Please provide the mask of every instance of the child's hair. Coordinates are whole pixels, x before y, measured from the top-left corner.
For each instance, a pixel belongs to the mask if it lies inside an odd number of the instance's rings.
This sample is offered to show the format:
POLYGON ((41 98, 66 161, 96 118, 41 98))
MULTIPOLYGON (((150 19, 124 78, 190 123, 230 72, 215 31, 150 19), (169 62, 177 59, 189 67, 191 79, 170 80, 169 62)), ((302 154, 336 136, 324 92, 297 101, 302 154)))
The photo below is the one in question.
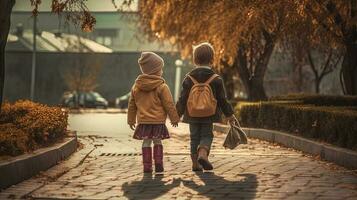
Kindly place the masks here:
POLYGON ((213 63, 214 55, 214 50, 211 44, 207 42, 205 42, 193 47, 193 60, 194 64, 198 66, 209 65, 213 63))

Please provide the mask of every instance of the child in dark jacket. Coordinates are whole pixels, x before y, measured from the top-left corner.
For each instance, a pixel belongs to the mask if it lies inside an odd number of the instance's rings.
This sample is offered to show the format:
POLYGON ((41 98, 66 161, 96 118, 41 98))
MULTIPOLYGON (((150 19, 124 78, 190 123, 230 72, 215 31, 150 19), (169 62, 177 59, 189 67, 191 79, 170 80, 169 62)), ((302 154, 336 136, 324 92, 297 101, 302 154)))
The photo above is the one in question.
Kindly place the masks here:
POLYGON ((208 43, 202 43, 194 47, 193 54, 193 61, 195 65, 195 69, 188 73, 183 81, 181 94, 176 106, 177 111, 180 117, 183 115, 183 122, 189 123, 190 133, 190 139, 192 166, 192 171, 202 171, 202 167, 206 170, 213 170, 213 165, 209 162, 208 157, 213 139, 213 123, 217 122, 221 122, 221 113, 223 113, 231 123, 235 120, 233 107, 228 103, 222 78, 218 76, 209 83, 215 98, 217 101, 217 107, 214 115, 206 117, 193 117, 189 115, 187 108, 187 101, 195 80, 199 83, 203 83, 209 80, 215 73, 211 67, 213 63, 214 53, 213 47, 208 43))

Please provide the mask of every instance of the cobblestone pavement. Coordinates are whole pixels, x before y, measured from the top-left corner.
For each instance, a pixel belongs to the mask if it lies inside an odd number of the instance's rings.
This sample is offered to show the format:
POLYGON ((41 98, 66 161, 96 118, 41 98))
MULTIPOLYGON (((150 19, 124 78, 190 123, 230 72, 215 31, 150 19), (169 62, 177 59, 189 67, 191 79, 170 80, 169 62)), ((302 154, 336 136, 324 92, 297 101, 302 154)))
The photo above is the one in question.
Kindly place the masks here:
POLYGON ((234 150, 226 150, 222 147, 224 135, 216 132, 212 153, 210 158, 215 168, 212 172, 195 173, 190 170, 191 164, 188 149, 188 127, 180 124, 180 129, 171 128, 172 138, 164 141, 165 161, 164 159, 165 170, 164 174, 142 174, 142 168, 140 151, 140 142, 132 140, 129 134, 127 139, 120 138, 84 136, 79 139, 86 146, 68 160, 63 162, 39 176, 33 178, 10 188, 0 193, 0 199, 9 198, 14 198, 24 195, 28 198, 41 199, 179 199, 352 199, 357 199, 357 175, 352 172, 338 166, 324 162, 296 151, 258 140, 250 139, 249 144, 240 146, 234 150))

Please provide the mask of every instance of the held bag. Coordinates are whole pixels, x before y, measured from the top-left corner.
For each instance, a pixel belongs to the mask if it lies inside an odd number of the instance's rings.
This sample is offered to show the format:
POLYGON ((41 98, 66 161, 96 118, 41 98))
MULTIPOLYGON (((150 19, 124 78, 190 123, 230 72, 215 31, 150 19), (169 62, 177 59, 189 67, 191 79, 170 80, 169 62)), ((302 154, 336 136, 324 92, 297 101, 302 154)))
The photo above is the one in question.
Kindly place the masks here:
POLYGON ((227 135, 223 144, 224 147, 232 150, 232 149, 236 148, 239 144, 246 144, 249 142, 245 133, 241 128, 237 120, 235 123, 230 124, 230 129, 227 135))
POLYGON ((194 85, 192 86, 187 102, 187 108, 189 116, 194 117, 207 117, 211 116, 215 114, 217 105, 217 101, 209 84, 219 75, 215 74, 214 73, 207 81, 203 83, 200 83, 191 76, 189 74, 188 76, 192 81, 194 85))

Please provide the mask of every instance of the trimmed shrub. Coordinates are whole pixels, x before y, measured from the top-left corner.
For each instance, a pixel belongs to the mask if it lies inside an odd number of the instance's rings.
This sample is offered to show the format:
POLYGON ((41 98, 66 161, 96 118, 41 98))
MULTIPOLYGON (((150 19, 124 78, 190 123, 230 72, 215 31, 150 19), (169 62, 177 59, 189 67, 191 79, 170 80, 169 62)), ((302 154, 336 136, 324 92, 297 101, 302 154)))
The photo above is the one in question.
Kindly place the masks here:
POLYGON ((270 101, 295 101, 296 103, 305 104, 309 104, 321 106, 357 106, 357 96, 347 96, 331 95, 327 95, 307 94, 288 94, 290 95, 285 95, 272 97, 271 96, 270 101))
POLYGON ((20 129, 19 129, 11 123, 6 123, 8 124, 4 124, 0 125, 0 155, 11 155, 13 156, 23 154, 26 150, 30 148, 33 149, 34 147, 31 148, 31 142, 28 134, 27 134, 20 129))
POLYGON ((320 106, 297 104, 284 104, 273 102, 259 102, 255 103, 241 103, 236 107, 237 113, 243 126, 272 129, 283 131, 300 135, 307 138, 311 138, 334 144, 346 148, 357 150, 357 112, 349 107, 342 107, 320 106))
POLYGON ((66 135, 68 113, 65 111, 58 107, 50 107, 29 101, 18 101, 13 104, 6 103, 2 106, 2 110, 0 114, 0 155, 9 155, 14 156, 25 152, 30 151, 42 146, 46 146, 53 143, 62 138, 66 135))

